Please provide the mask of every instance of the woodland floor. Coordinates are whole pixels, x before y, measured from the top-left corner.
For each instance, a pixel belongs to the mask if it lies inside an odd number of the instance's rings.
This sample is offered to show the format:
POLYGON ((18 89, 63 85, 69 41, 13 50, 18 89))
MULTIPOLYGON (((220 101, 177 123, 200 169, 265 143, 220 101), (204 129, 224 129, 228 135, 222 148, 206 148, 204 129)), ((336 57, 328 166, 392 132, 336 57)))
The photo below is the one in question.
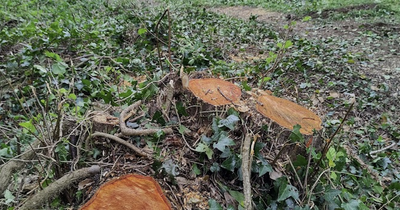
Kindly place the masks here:
MULTIPOLYGON (((297 22, 286 36, 310 40, 317 43, 322 43, 327 40, 334 40, 339 50, 341 42, 347 45, 346 50, 356 62, 341 67, 336 71, 355 71, 357 75, 347 80, 350 85, 366 78, 369 79, 368 90, 381 95, 382 105, 377 108, 363 108, 363 114, 352 110, 351 115, 355 121, 355 126, 344 126, 344 132, 352 132, 357 129, 375 125, 377 121, 389 120, 394 125, 400 125, 400 39, 386 39, 391 35, 400 33, 400 24, 381 22, 366 23, 362 21, 346 20, 332 21, 331 15, 372 8, 377 5, 370 4, 361 6, 329 10, 325 10, 320 13, 312 13, 299 17, 294 15, 268 11, 264 9, 245 6, 219 7, 208 7, 206 11, 249 21, 253 17, 267 27, 279 32, 282 36, 286 33, 282 26, 293 21, 297 22), (312 16, 311 20, 306 22, 300 21, 305 16, 312 16), (372 33, 375 37, 371 39, 372 33)), ((102 157, 87 163, 100 165, 102 169, 101 174, 89 178, 79 183, 79 188, 86 190, 80 203, 74 203, 75 207, 88 200, 99 186, 114 177, 129 173, 136 173, 155 177, 162 187, 174 209, 208 209, 210 197, 227 206, 231 204, 237 206, 235 199, 227 191, 221 192, 221 183, 236 191, 242 191, 241 181, 229 172, 194 174, 193 165, 210 167, 210 163, 200 161, 198 152, 193 151, 202 135, 211 136, 213 132, 211 128, 212 120, 208 112, 216 116, 226 114, 226 110, 216 110, 211 106, 203 104, 196 98, 189 95, 178 85, 174 93, 175 101, 184 101, 187 106, 186 110, 190 115, 177 120, 175 115, 167 113, 161 113, 171 120, 176 121, 191 130, 182 137, 181 130, 174 130, 174 134, 165 136, 159 151, 151 151, 164 158, 156 160, 141 159, 124 146, 103 138, 95 138, 93 143, 101 152, 102 157), (160 173, 161 169, 168 172, 173 178, 160 173)), ((321 116, 330 115, 322 119, 340 119, 348 110, 342 107, 332 114, 336 108, 327 108, 327 102, 333 98, 359 97, 366 95, 362 91, 351 93, 340 92, 340 89, 330 90, 326 89, 326 93, 322 98, 312 94, 305 93, 301 96, 311 99, 309 108, 321 116)), ((254 122, 250 128, 255 133, 263 133, 260 126, 268 124, 270 128, 261 138, 269 136, 276 136, 275 143, 283 143, 291 133, 256 114, 252 118, 254 122)), ((257 46, 249 46, 241 51, 233 50, 227 54, 226 61, 240 62, 251 62, 263 59, 262 49, 257 46)), ((160 83, 161 92, 157 98, 149 100, 145 105, 148 109, 150 116, 153 116, 162 105, 169 93, 165 83, 160 83)), ((272 162, 279 151, 272 142, 264 152, 266 160, 272 162)), ((242 142, 244 129, 237 129, 232 131, 231 138, 238 142, 242 142)), ((35 184, 38 177, 34 176, 26 176, 25 192, 34 189, 29 183, 35 184)), ((382 136, 389 144, 393 141, 398 141, 384 130, 377 129, 378 136, 382 136)), ((271 183, 270 177, 256 177, 251 181, 267 185, 271 183)), ((292 88, 281 95, 287 98, 296 101, 292 88)), ((66 203, 73 203, 70 195, 75 193, 66 192, 62 200, 66 203)), ((122 109, 109 106, 105 109, 110 113, 120 113, 122 109)), ((287 175, 284 167, 278 164, 274 170, 287 175)), ((143 147, 147 146, 145 140, 137 138, 135 143, 143 147)), ((179 76, 172 73, 165 81, 178 80, 179 76)), ((346 134, 345 137, 354 138, 363 137, 355 134, 346 134)), ((66 170, 73 166, 63 162, 62 167, 66 170)), ((351 149, 357 153, 357 145, 351 145, 351 149)), ((294 148, 289 148, 285 153, 290 154, 294 148)), ((191 78, 205 76, 200 73, 191 78)), ((240 144, 236 144, 235 148, 240 151, 240 144)), ((391 180, 394 176, 393 172, 388 175, 391 180)), ((398 150, 398 144, 390 149, 398 150)), ((331 50, 336 50, 334 45, 330 45, 331 50)), ((172 112, 179 112, 171 107, 172 112)), ((149 121, 143 120, 142 125, 149 121)), ((104 110, 104 104, 99 109, 104 110)))

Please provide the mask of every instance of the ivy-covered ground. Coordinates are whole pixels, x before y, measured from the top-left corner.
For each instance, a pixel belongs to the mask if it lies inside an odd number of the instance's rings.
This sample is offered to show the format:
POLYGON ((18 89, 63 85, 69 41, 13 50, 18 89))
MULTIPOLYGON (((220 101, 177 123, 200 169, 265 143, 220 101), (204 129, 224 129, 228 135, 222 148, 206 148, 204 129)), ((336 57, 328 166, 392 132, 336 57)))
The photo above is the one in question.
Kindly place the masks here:
POLYGON ((4 1, 0 6, 0 203, 2 209, 32 208, 31 199, 39 194, 42 202, 34 208, 57 209, 77 208, 87 202, 100 186, 110 179, 129 173, 153 176, 160 184, 173 209, 245 209, 242 167, 242 147, 246 134, 253 138, 250 184, 253 209, 400 209, 399 143, 400 130, 400 8, 396 0, 373 1, 369 0, 325 1, 298 0, 244 1, 206 0, 185 1, 71 0, 66 1, 44 0, 4 1), (249 91, 256 88, 271 91, 273 95, 289 100, 309 109, 321 117, 323 128, 312 135, 301 135, 297 126, 289 130, 262 116, 254 108, 240 113, 235 106, 214 107, 203 102, 181 85, 185 74, 191 79, 215 77, 233 82, 243 90, 242 98, 250 103, 249 91), (81 178, 71 182, 62 182, 53 194, 41 195, 42 190, 50 189, 66 175, 78 171, 81 178), (119 121, 137 101, 141 101, 124 126, 141 134, 126 134, 119 121), (137 151, 106 136, 93 134, 98 131, 116 136, 138 147, 137 151), (88 177, 81 170, 95 165, 101 167, 88 177), (150 134, 139 133, 148 129, 157 129, 150 134), (102 124, 93 119, 105 119, 102 124))

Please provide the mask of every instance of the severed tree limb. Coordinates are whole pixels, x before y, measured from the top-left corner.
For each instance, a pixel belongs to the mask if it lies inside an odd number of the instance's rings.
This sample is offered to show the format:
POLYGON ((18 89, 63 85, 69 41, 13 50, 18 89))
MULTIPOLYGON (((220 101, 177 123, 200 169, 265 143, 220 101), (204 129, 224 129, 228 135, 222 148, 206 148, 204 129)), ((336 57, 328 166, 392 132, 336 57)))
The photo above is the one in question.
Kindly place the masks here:
POLYGON ((251 185, 250 179, 251 171, 251 161, 250 152, 251 140, 251 136, 250 134, 246 134, 242 149, 242 164, 241 169, 242 167, 243 183, 243 191, 245 199, 244 204, 244 209, 249 210, 253 209, 252 208, 252 204, 251 185))
POLYGON ((99 136, 108 138, 113 140, 130 148, 131 149, 139 155, 143 157, 147 157, 148 159, 152 159, 151 158, 150 154, 145 153, 137 147, 130 143, 116 136, 109 134, 100 132, 96 132, 92 134, 91 133, 91 137, 99 136))
POLYGON ((65 189, 71 186, 71 184, 79 180, 83 179, 101 171, 99 165, 95 165, 90 167, 77 170, 69 173, 52 183, 41 191, 37 193, 32 197, 25 202, 18 210, 25 210, 38 209, 49 200, 53 198, 58 195, 65 189))
MULTIPOLYGON (((18 170, 19 170, 25 166, 25 162, 17 160, 11 160, 6 163, 0 166, 1 175, 0 178, 0 197, 2 197, 4 192, 7 188, 11 181, 13 173, 14 173, 18 170)), ((22 160, 30 160, 34 157, 35 153, 34 149, 35 149, 40 146, 41 142, 37 140, 31 144, 31 149, 22 154, 20 158, 22 160)))
POLYGON ((136 109, 141 105, 141 101, 139 101, 129 106, 121 112, 119 120, 120 128, 122 134, 128 136, 134 136, 149 135, 162 131, 167 134, 170 134, 174 132, 171 128, 157 129, 145 129, 143 130, 131 129, 126 126, 125 121, 136 112, 136 109))

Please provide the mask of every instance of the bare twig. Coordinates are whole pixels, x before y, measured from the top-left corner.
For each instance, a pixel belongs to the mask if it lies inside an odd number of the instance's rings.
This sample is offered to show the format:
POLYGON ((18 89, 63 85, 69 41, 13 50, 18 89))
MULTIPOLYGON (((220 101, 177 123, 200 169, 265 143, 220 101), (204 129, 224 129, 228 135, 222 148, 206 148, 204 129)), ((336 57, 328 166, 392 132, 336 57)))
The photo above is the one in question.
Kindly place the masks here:
POLYGON ((354 103, 354 101, 350 106, 345 115, 339 126, 331 136, 328 140, 324 147, 322 151, 322 154, 320 158, 314 166, 314 170, 310 177, 309 177, 310 179, 308 180, 312 180, 317 173, 318 173, 319 167, 323 159, 325 159, 327 153, 331 145, 333 139, 342 127, 348 116, 353 107, 354 103))
MULTIPOLYGON (((182 138, 185 142, 186 145, 190 150, 195 151, 196 151, 195 149, 191 147, 189 143, 187 141, 185 137, 184 132, 182 132, 182 138)), ((174 102, 172 102, 174 106, 176 114, 178 119, 179 125, 181 125, 181 122, 178 112, 176 105, 176 103, 174 102)))
POLYGON ((160 46, 158 38, 158 34, 157 34, 159 26, 159 25, 161 21, 162 20, 169 10, 168 8, 167 8, 162 15, 158 21, 155 27, 155 31, 154 35, 156 36, 156 41, 157 49, 159 60, 160 69, 162 70, 162 65, 161 56, 162 58, 161 53, 160 46))
POLYGON ((308 203, 312 202, 311 201, 312 196, 313 198, 312 193, 313 191, 316 186, 319 182, 318 182, 319 180, 322 176, 324 174, 330 170, 330 168, 327 169, 323 171, 322 172, 317 178, 317 179, 314 183, 309 192, 309 196, 308 203))
POLYGON ((397 144, 398 143, 394 142, 392 144, 383 148, 373 151, 372 150, 369 154, 371 155, 382 152, 388 149, 389 149, 397 144))
POLYGON ((304 187, 298 174, 292 162, 290 157, 289 156, 288 154, 287 157, 287 158, 292 169, 295 174, 296 177, 298 182, 299 183, 301 188, 304 189, 304 187))
POLYGON ((172 38, 171 31, 171 21, 170 12, 169 8, 167 8, 168 12, 169 29, 168 38, 168 52, 170 68, 170 72, 172 72, 172 57, 171 53, 172 55, 171 50, 171 36, 172 38))

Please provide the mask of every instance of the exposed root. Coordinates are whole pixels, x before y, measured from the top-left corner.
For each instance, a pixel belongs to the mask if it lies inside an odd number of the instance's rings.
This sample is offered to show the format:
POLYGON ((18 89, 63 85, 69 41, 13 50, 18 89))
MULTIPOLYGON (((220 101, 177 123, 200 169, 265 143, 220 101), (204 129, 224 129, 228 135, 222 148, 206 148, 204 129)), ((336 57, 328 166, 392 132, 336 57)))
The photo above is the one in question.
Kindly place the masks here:
MULTIPOLYGON (((1 173, 0 180, 0 197, 2 197, 4 192, 10 183, 12 178, 12 174, 18 170, 19 170, 24 167, 25 163, 25 162, 17 160, 11 160, 1 166, 0 169, 1 173)), ((35 149, 39 146, 40 146, 41 141, 37 140, 31 144, 31 149, 27 151, 21 155, 20 160, 30 160, 34 157, 35 153, 35 149)))
POLYGON ((143 157, 148 157, 146 158, 151 159, 151 155, 148 154, 143 152, 137 147, 130 143, 116 136, 109 134, 100 132, 96 132, 91 135, 92 137, 99 136, 108 138, 113 140, 128 147, 138 154, 139 155, 143 157))
POLYGON ((77 181, 90 176, 93 174, 100 172, 100 167, 96 165, 88 168, 85 168, 74 171, 65 175, 59 179, 52 183, 41 191, 37 193, 23 204, 19 209, 22 210, 38 209, 47 201, 53 198, 58 195, 65 189, 69 187, 73 183, 77 181))
POLYGON ((141 105, 141 101, 139 101, 131 105, 122 111, 120 115, 120 129, 122 134, 128 136, 136 136, 149 135, 162 131, 167 134, 169 134, 173 133, 173 130, 171 128, 157 129, 147 129, 143 130, 131 129, 126 126, 125 122, 129 117, 126 116, 132 116, 134 112, 135 113, 137 108, 141 105))

